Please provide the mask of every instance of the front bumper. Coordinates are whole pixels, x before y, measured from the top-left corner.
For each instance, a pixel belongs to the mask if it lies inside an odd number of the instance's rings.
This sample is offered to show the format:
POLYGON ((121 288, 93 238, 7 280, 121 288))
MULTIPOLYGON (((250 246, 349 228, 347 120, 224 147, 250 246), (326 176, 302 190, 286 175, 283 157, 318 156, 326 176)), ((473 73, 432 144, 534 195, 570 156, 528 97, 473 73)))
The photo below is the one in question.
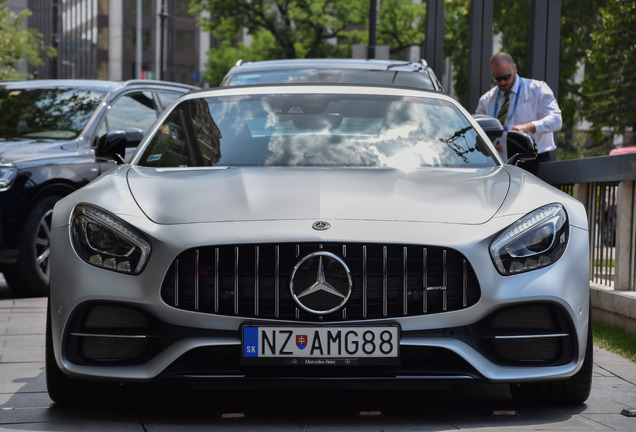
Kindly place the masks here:
MULTIPOLYGON (((69 243, 67 227, 52 232, 56 253, 52 254, 51 294, 52 340, 58 366, 68 375, 90 379, 105 379, 119 381, 149 381, 165 379, 181 379, 225 382, 235 379, 240 382, 284 379, 304 381, 324 381, 452 379, 475 379, 493 382, 519 382, 563 379, 576 374, 584 359, 589 315, 589 296, 587 232, 572 227, 569 247, 558 262, 546 268, 512 276, 502 276, 497 273, 487 252, 488 239, 477 239, 474 227, 453 226, 451 237, 446 226, 428 231, 428 242, 460 251, 472 266, 481 289, 481 296, 475 304, 459 310, 423 315, 346 321, 347 325, 397 324, 401 329, 401 362, 399 366, 313 368, 242 366, 240 329, 243 324, 264 322, 253 317, 226 315, 179 309, 166 303, 161 296, 161 287, 172 263, 181 252, 198 244, 210 244, 211 237, 222 244, 230 243, 237 224, 162 227, 162 238, 150 239, 156 246, 143 273, 137 276, 121 274, 87 265, 75 255, 69 243), (134 311, 126 322, 119 313, 109 313, 119 319, 109 321, 107 313, 87 327, 88 312, 97 305, 134 311), (99 360, 103 352, 122 350, 128 353, 105 362, 99 360), (118 336, 130 345, 115 344, 118 336), (449 238, 459 239, 450 245, 449 238), (515 321, 522 314, 526 319, 515 321)), ((291 236, 297 222, 253 222, 240 233, 247 238, 265 243, 270 235, 278 239, 291 236)), ((412 231, 399 227, 382 231, 383 225, 372 222, 346 221, 340 224, 343 232, 380 232, 388 238, 404 242, 414 242, 412 231)), ((321 325, 327 323, 266 319, 269 324, 321 325)))
POLYGON ((238 378, 250 381, 277 379, 311 381, 327 379, 337 381, 368 379, 376 380, 469 379, 493 381, 518 381, 527 379, 529 375, 572 371, 579 355, 574 328, 565 311, 558 304, 544 303, 519 304, 500 309, 473 325, 439 329, 402 331, 400 342, 400 360, 398 365, 361 366, 340 361, 334 366, 327 363, 317 367, 289 361, 276 365, 246 365, 241 363, 242 348, 239 331, 190 328, 171 325, 161 321, 137 307, 119 303, 105 303, 87 302, 75 311, 63 339, 63 351, 69 369, 81 375, 126 380, 178 379, 211 381, 238 378))

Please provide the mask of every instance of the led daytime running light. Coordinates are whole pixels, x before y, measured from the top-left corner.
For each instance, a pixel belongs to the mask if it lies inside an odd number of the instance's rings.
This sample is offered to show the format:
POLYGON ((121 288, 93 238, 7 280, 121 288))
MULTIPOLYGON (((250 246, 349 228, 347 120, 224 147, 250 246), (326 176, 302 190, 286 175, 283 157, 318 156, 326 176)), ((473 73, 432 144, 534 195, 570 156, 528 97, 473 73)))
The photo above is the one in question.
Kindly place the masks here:
POLYGON ((490 246, 490 253, 497 270, 503 275, 515 274, 542 268, 550 265, 560 258, 564 252, 569 238, 569 226, 567 222, 567 215, 562 205, 554 203, 540 208, 528 214, 514 223, 495 238, 490 246))
POLYGON ((513 239, 534 228, 542 222, 555 216, 561 209, 558 207, 550 207, 546 206, 526 216, 518 221, 498 237, 491 247, 491 249, 498 249, 503 244, 507 244, 513 239))
POLYGON ((115 216, 101 209, 81 203, 74 210, 71 223, 71 235, 76 252, 87 262, 95 266, 120 272, 137 274, 141 271, 147 260, 150 253, 150 245, 138 232, 115 216))

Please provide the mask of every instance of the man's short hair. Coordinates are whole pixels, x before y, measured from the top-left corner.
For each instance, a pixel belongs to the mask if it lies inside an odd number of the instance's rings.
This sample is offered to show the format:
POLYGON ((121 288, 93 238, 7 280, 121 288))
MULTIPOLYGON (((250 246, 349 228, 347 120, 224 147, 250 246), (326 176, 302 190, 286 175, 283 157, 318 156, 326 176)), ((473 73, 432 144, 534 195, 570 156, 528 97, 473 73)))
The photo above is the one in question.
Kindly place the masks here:
POLYGON ((491 66, 496 63, 502 62, 502 61, 507 63, 512 66, 513 64, 514 66, 514 61, 511 55, 505 52, 500 52, 493 55, 490 60, 490 64, 491 66))

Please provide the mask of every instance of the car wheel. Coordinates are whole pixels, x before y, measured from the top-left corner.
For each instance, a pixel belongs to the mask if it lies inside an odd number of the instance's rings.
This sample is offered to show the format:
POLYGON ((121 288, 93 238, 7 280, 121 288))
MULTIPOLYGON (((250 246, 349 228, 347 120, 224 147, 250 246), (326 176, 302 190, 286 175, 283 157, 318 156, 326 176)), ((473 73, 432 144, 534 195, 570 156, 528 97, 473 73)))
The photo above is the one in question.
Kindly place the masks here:
POLYGON ((511 393, 514 399, 520 402, 542 404, 549 403, 569 405, 577 405, 586 401, 591 393, 592 384, 593 362, 593 347, 592 322, 590 317, 588 329, 588 333, 584 363, 579 371, 574 375, 566 380, 538 383, 532 383, 512 384, 510 387, 511 393))
POLYGON ((18 260, 15 265, 2 268, 8 286, 14 294, 24 296, 47 296, 49 287, 50 237, 51 218, 54 204, 62 197, 57 195, 51 195, 42 199, 35 204, 28 215, 19 242, 19 253, 18 260))
POLYGON ((80 379, 72 378, 63 373, 57 364, 53 349, 50 307, 47 307, 46 331, 45 340, 45 357, 46 379, 47 388, 49 396, 53 401, 61 405, 73 405, 86 404, 98 402, 109 402, 116 401, 123 391, 123 387, 115 383, 108 383, 84 381, 80 379))

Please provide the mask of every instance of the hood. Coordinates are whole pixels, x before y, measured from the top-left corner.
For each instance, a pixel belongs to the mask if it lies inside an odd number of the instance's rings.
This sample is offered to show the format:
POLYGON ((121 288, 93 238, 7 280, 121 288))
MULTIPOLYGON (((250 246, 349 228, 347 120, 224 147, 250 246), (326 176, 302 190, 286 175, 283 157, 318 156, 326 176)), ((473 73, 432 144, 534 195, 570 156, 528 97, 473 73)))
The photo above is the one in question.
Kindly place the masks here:
POLYGON ((481 224, 493 217, 508 193, 510 180, 508 172, 501 168, 475 169, 421 169, 408 173, 390 168, 316 168, 262 167, 203 169, 156 169, 136 167, 128 171, 128 183, 134 198, 144 213, 156 223, 168 224, 229 221, 279 220, 385 220, 435 222, 465 224, 481 224))
POLYGON ((19 164, 35 160, 48 159, 54 157, 65 156, 69 155, 67 150, 77 150, 77 141, 56 140, 48 139, 12 139, 10 140, 0 140, 0 163, 8 163, 19 164))

